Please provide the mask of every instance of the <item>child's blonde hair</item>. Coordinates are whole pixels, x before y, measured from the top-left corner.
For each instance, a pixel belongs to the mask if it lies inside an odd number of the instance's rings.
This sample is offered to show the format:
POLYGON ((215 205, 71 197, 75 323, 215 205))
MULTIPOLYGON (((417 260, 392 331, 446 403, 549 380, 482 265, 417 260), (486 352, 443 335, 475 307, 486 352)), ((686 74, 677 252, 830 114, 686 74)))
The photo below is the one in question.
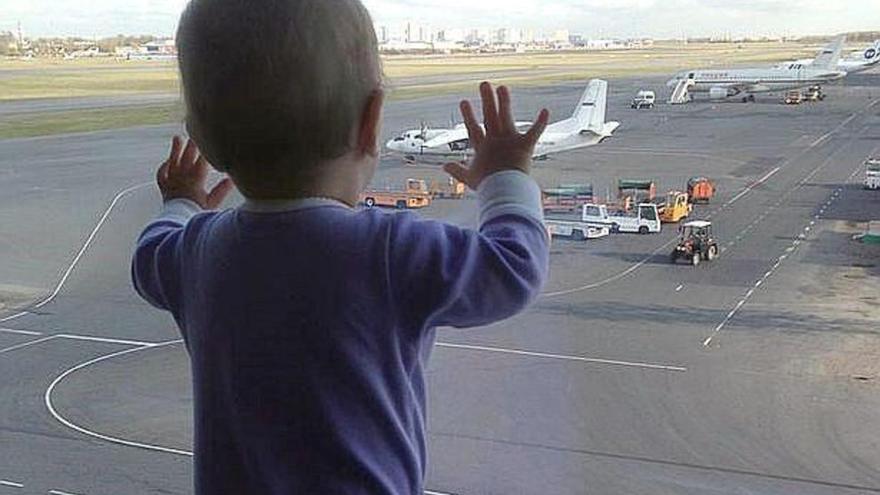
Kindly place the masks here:
POLYGON ((187 126, 206 156, 216 168, 230 173, 246 195, 264 185, 308 180, 321 162, 340 157, 350 150, 369 96, 381 86, 382 74, 375 31, 369 14, 359 0, 192 0, 182 15, 177 35, 180 69, 187 112, 187 126))

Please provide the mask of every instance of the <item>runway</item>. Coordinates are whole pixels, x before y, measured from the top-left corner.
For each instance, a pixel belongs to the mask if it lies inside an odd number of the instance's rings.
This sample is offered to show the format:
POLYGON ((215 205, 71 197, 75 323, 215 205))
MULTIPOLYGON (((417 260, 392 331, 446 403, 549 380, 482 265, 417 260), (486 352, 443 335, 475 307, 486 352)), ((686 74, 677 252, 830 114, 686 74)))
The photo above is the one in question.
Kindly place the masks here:
MULTIPOLYGON (((550 281, 543 296, 522 316, 486 328, 463 331, 441 329, 429 372, 429 494, 867 494, 880 492, 880 331, 877 326, 878 248, 852 242, 859 223, 876 218, 880 195, 861 189, 862 161, 880 150, 880 73, 863 73, 829 88, 826 102, 790 107, 768 95, 754 104, 700 102, 639 112, 627 106, 637 89, 652 88, 665 95, 661 77, 610 81, 608 119, 623 122, 613 138, 602 145, 536 162, 534 176, 544 187, 590 181, 601 195, 620 178, 654 178, 662 191, 684 187, 689 176, 706 175, 718 181, 720 196, 710 205, 697 207, 696 217, 713 220, 724 251, 718 260, 695 267, 667 263, 676 228, 652 236, 618 235, 587 243, 554 241, 550 281)), ((191 401, 188 361, 171 319, 140 302, 129 285, 128 261, 138 231, 160 207, 151 179, 176 127, 159 126, 87 134, 0 141, 0 376, 0 495, 29 493, 87 495, 130 493, 191 493, 191 401), (21 312, 11 307, 24 300, 33 302, 21 312)), ((385 138, 424 122, 447 126, 460 96, 392 102, 386 110, 385 138)), ((558 120, 571 114, 583 84, 514 90, 519 120, 531 118, 545 104, 558 120)), ((408 165, 386 156, 374 184, 400 185, 408 177, 442 178, 436 167, 408 165)), ((467 225, 475 225, 474 201, 440 201, 423 214, 467 225)))

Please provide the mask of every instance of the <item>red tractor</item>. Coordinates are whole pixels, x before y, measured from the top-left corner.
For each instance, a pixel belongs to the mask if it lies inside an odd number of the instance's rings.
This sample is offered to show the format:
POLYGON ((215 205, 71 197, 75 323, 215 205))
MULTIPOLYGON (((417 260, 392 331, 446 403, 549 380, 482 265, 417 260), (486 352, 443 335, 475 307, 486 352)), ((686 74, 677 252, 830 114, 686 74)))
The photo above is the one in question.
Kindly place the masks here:
POLYGON ((712 233, 712 226, 711 222, 705 221, 694 221, 683 224, 680 228, 680 237, 679 242, 671 254, 671 261, 674 265, 679 259, 685 259, 694 266, 699 265, 703 260, 712 261, 717 258, 720 252, 718 244, 712 233))

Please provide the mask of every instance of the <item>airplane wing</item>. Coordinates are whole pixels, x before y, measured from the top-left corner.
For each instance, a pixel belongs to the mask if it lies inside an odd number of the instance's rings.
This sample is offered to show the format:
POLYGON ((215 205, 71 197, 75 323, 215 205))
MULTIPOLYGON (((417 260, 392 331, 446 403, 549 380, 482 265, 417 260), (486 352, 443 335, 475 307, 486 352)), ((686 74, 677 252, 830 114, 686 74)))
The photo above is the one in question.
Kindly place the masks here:
MULTIPOLYGON (((447 145, 451 143, 457 142, 469 139, 468 131, 464 125, 460 125, 428 141, 423 145, 427 148, 433 148, 447 145)), ((526 132, 532 127, 532 122, 516 121, 515 125, 518 131, 522 133, 526 132)), ((485 127, 481 123, 480 128, 485 127)))
POLYGON ((447 145, 456 142, 468 139, 469 136, 466 128, 461 127, 450 130, 424 143, 424 147, 429 148, 434 148, 447 145))

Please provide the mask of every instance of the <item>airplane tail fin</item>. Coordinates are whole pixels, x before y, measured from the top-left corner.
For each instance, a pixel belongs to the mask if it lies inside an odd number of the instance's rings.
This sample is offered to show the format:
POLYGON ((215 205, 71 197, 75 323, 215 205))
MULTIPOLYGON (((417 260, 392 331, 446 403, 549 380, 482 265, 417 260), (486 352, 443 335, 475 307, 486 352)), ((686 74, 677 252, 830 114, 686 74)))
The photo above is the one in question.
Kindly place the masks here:
POLYGON ((846 35, 840 35, 834 39, 831 43, 822 49, 816 57, 812 65, 815 68, 836 70, 840 59, 844 43, 846 39, 846 35))
POLYGON ((875 62, 880 60, 880 40, 876 40, 871 48, 869 48, 866 50, 864 55, 867 62, 875 62))
POLYGON ((608 84, 605 80, 595 79, 590 81, 573 114, 573 118, 579 125, 582 131, 589 131, 599 134, 603 134, 605 126, 608 84))

